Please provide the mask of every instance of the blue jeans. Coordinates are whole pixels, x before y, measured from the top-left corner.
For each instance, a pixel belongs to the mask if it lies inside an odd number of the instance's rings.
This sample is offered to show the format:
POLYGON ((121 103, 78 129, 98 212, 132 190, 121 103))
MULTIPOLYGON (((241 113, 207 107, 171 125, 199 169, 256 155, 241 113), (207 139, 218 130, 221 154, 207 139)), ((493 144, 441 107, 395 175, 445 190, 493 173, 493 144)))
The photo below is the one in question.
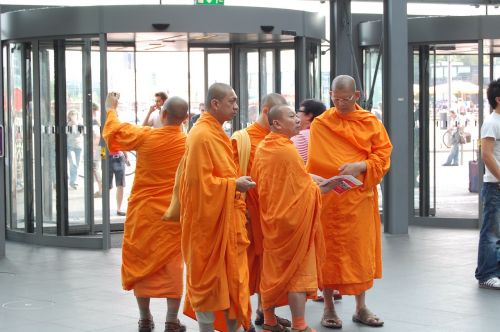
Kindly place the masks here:
POLYGON ((67 152, 67 156, 69 164, 70 178, 70 185, 75 185, 77 180, 77 175, 78 167, 80 163, 80 157, 82 149, 77 147, 70 147, 68 146, 67 152), (72 154, 72 153, 74 154, 74 159, 72 154))
POLYGON ((458 144, 453 144, 450 152, 448 156, 447 160, 445 164, 448 165, 458 165, 459 163, 459 144, 457 143, 458 144))
POLYGON ((500 276, 500 183, 485 182, 482 189, 483 205, 483 221, 480 233, 478 253, 478 261, 475 276, 479 282, 483 282, 495 276, 500 276))

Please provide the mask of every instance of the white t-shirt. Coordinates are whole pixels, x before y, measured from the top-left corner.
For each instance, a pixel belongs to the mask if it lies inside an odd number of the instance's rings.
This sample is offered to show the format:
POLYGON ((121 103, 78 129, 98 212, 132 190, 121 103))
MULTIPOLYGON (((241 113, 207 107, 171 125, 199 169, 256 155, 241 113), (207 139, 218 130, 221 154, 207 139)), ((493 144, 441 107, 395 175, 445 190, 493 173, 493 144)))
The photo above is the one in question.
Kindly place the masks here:
POLYGON ((147 123, 147 125, 155 128, 159 128, 163 127, 163 125, 161 121, 160 113, 160 109, 157 109, 151 113, 147 123))
MULTIPOLYGON (((481 138, 491 137, 495 139, 494 148, 494 157, 498 167, 500 159, 500 114, 493 112, 485 119, 481 128, 481 138)), ((483 181, 486 182, 500 182, 500 179, 497 179, 490 171, 486 166, 483 181)))

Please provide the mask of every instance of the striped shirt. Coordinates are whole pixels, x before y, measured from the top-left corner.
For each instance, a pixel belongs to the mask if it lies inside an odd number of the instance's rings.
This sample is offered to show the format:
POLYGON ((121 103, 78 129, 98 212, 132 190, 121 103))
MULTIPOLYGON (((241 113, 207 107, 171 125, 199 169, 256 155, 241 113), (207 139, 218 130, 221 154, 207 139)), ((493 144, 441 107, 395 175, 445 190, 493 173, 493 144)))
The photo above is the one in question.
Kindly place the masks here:
POLYGON ((292 141, 297 149, 300 156, 304 161, 304 163, 307 163, 308 147, 310 133, 310 129, 303 129, 295 136, 291 138, 292 141))

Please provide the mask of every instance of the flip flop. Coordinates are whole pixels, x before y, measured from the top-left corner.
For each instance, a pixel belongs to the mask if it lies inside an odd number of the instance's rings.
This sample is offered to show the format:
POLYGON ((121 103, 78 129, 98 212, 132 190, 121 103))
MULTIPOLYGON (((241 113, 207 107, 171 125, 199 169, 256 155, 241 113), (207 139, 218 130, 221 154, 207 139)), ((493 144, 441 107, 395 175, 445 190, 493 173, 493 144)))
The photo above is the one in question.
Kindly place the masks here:
MULTIPOLYGON (((256 326, 257 325, 260 326, 264 324, 264 316, 262 311, 258 310, 256 310, 256 317, 254 322, 256 326)), ((276 315, 277 323, 285 327, 291 327, 291 321, 287 319, 276 315)))
POLYGON ((302 330, 292 328, 291 331, 292 332, 316 332, 316 330, 311 328, 308 325, 308 327, 302 330))
POLYGON ((278 323, 279 324, 277 324, 273 326, 265 324, 262 325, 262 331, 273 332, 290 332, 290 330, 286 327, 285 327, 278 323))
POLYGON ((364 307, 357 312, 359 313, 354 314, 352 318, 353 322, 355 322, 369 326, 374 327, 380 327, 384 325, 384 322, 380 320, 381 319, 371 312, 368 308, 364 307))
POLYGON ((323 316, 321 320, 321 325, 324 327, 332 329, 341 329, 342 327, 342 322, 335 311, 335 309, 331 314, 331 316, 326 318, 324 313, 323 316))

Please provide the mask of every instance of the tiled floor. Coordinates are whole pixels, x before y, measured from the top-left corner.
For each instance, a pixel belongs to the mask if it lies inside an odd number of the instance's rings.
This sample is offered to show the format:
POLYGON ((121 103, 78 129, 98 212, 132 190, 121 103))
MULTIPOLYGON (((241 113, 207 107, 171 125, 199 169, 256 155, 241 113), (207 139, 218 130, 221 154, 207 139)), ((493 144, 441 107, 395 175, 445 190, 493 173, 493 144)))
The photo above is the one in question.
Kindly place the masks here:
MULTIPOLYGON (((384 235, 384 278, 376 282, 374 289, 367 294, 368 306, 385 320, 385 327, 376 330, 389 332, 440 331, 494 332, 500 330, 500 291, 478 289, 474 276, 478 230, 465 230, 412 227, 409 236, 396 236, 384 235)), ((91 251, 31 246, 9 242, 7 246, 7 258, 0 260, 0 331, 18 332, 115 331, 127 332, 137 331, 137 310, 133 294, 120 289, 120 248, 107 251, 91 251)), ((338 303, 337 309, 344 321, 343 331, 374 330, 354 323, 350 320, 354 309, 354 298, 346 297, 338 303)), ((318 325, 322 308, 320 303, 308 302, 306 320, 319 331, 327 331, 318 325)), ((165 303, 161 300, 152 300, 152 306, 158 332, 163 330, 165 303)), ((192 332, 197 330, 197 324, 185 317, 180 317, 192 332)), ((277 312, 289 318, 288 308, 280 308, 277 312)))

